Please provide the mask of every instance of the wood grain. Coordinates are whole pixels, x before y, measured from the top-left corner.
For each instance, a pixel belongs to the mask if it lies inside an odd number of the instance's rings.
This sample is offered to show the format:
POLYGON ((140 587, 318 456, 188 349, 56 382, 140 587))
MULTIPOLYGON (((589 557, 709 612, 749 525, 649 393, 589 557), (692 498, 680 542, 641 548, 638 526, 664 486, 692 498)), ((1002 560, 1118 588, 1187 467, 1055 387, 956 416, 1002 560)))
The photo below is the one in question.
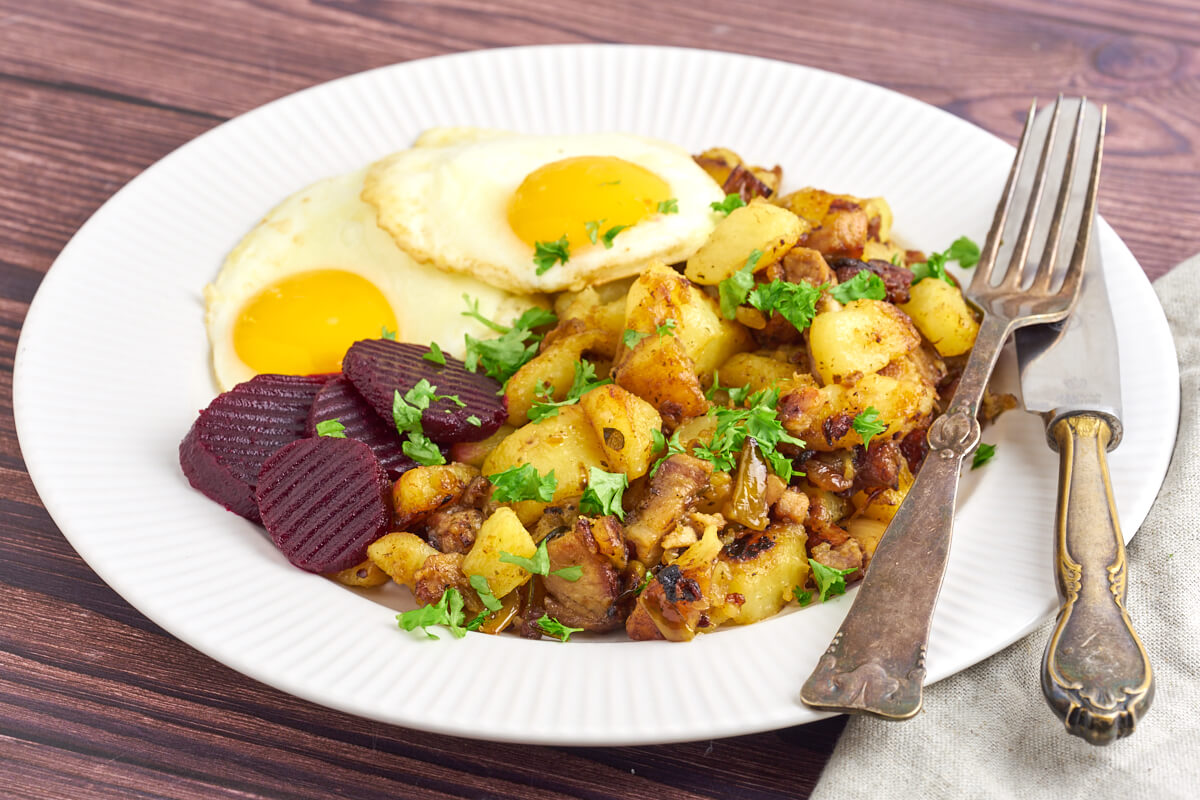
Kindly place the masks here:
MULTIPOLYGON (((181 0, 0 2, 0 514, 0 796, 13 798, 390 797, 777 798, 807 796, 842 727, 840 719, 751 737, 661 747, 568 749, 481 743, 386 726, 315 706, 246 679, 173 639, 117 596, 74 553, 38 501, 17 445, 11 405, 12 362, 20 326, 42 276, 73 232, 117 189, 164 154, 231 116, 313 83, 397 61, 492 46, 560 42, 622 41, 732 50, 821 67, 895 88, 1013 139, 1030 94, 1082 93, 1109 104, 1111 129, 1100 208, 1153 277, 1200 248, 1200 12, 1191 0, 1141 3, 1135 15, 1123 0, 925 2, 921 0, 721 3, 672 0, 599 4, 542 0, 427 2, 181 0)), ((86 336, 87 320, 63 320, 86 336)))

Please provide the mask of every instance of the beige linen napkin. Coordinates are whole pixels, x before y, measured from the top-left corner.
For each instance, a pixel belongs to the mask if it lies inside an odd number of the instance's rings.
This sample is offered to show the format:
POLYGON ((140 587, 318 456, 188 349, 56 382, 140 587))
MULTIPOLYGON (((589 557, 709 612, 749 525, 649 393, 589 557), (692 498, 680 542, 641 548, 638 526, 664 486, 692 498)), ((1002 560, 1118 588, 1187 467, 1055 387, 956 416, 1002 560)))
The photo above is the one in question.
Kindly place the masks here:
POLYGON ((925 710, 910 722, 892 723, 869 717, 852 717, 811 797, 815 800, 852 800, 856 798, 1051 798, 1058 800, 1113 798, 1200 798, 1200 589, 1194 569, 1200 567, 1200 407, 1200 254, 1159 279, 1155 285, 1176 342, 1181 376, 1181 418, 1176 450, 1160 494, 1130 548, 1128 608, 1156 669, 1156 698, 1134 735, 1100 749, 1068 734, 1042 698, 1038 673, 1050 623, 987 661, 926 689, 925 710))

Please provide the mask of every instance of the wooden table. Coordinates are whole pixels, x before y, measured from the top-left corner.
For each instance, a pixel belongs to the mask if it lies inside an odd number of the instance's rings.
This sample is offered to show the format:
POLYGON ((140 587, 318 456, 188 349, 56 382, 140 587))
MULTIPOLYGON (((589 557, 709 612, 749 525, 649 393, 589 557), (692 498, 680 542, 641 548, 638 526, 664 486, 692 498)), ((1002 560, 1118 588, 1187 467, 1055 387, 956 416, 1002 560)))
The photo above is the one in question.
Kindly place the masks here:
MULTIPOLYGON (((311 84, 381 65, 455 51, 528 43, 620 41, 734 50, 812 65, 882 84, 932 103, 1011 138, 1031 94, 1084 93, 1111 106, 1101 210, 1154 278, 1200 247, 1200 14, 1193 0, 1163 0, 1134 9, 1123 0, 923 2, 919 0, 719 3, 672 0, 602 4, 543 0, 437 3, 140 0, 136 2, 0 0, 0 323, 3 333, 0 487, 0 795, 9 798, 176 797, 420 797, 757 798, 807 796, 842 729, 841 719, 743 738, 656 747, 575 749, 488 744, 390 727, 324 709, 257 684, 177 642, 114 594, 72 551, 42 507, 22 463, 11 414, 12 362, 18 331, 41 277, 76 228, 119 187, 174 147, 237 114, 311 84)), ((86 336, 87 319, 62 320, 86 336)))

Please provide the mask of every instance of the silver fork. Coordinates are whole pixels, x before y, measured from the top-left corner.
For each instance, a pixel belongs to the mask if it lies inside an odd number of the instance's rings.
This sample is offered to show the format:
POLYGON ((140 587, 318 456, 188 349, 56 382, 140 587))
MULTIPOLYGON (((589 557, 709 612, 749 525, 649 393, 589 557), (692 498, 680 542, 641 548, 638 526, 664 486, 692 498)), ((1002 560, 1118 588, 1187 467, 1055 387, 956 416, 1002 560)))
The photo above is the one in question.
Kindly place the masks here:
POLYGON ((1018 327, 1058 321, 1069 315, 1076 301, 1093 226, 1106 113, 1080 100, 1071 141, 1065 154, 1055 153, 1054 143, 1064 102, 1060 95, 1043 140, 1032 132, 1037 103, 1033 103, 995 216, 966 296, 984 313, 976 341, 949 408, 928 430, 929 454, 877 549, 852 607, 800 694, 805 703, 824 710, 873 714, 895 720, 911 718, 921 707, 929 631, 948 556, 961 462, 980 442, 977 413, 985 387, 1005 342, 1018 327), (1022 221, 1003 274, 995 269, 1010 215, 1022 221), (1049 178, 1057 179, 1060 187, 1048 224, 1040 200, 1049 178), (1031 187, 1024 186, 1022 166, 1030 149, 1041 149, 1031 187), (1096 135, 1089 151, 1083 143, 1089 108, 1096 135), (1044 235, 1042 254, 1031 277, 1032 247, 1044 235), (1059 248, 1070 249, 1066 270, 1059 269, 1059 248), (1073 244, 1064 234, 1074 228, 1073 244), (1086 188, 1081 191, 1080 178, 1086 178, 1086 188))

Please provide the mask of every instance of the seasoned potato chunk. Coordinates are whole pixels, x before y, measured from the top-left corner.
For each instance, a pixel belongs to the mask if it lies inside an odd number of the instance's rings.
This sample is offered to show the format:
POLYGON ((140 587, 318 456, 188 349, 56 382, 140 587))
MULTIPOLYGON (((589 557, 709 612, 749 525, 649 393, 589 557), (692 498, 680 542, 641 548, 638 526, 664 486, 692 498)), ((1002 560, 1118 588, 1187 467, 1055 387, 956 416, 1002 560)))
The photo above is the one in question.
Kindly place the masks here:
POLYGON ((744 267, 752 251, 759 250, 762 254, 758 262, 758 270, 781 258, 794 245, 809 226, 788 210, 757 200, 734 210, 716 226, 708 241, 688 260, 684 274, 693 282, 704 285, 716 285, 744 267))
POLYGON ((828 385, 857 373, 869 374, 878 371, 894 359, 919 346, 920 338, 911 321, 892 305, 882 301, 859 299, 848 304, 839 311, 816 314, 809 332, 809 340, 814 366, 821 379, 828 385))
POLYGON ((537 547, 531 536, 513 510, 507 507, 499 507, 482 525, 472 548, 463 558, 462 571, 466 576, 479 575, 486 579, 491 590, 496 597, 503 597, 530 579, 532 575, 521 566, 499 560, 502 552, 525 558, 533 557, 537 547))
POLYGON ((553 388, 552 395, 555 400, 563 399, 573 383, 576 366, 586 353, 593 351, 606 351, 611 355, 615 350, 615 337, 602 329, 588 328, 579 320, 570 320, 550 334, 542 352, 521 367, 509 380, 505 388, 505 395, 509 413, 508 424, 515 426, 526 424, 528 412, 537 399, 536 390, 543 382, 553 388))
POLYGON ((683 419, 705 414, 708 404, 692 361, 675 338, 668 336, 659 337, 651 336, 641 341, 618 365, 615 372, 616 383, 645 400, 657 409, 669 427, 673 427, 683 419))
POLYGON ((718 371, 719 379, 723 387, 739 387, 750 386, 754 392, 773 387, 778 384, 790 380, 797 371, 796 366, 785 361, 756 353, 740 353, 735 355, 721 365, 718 371))
POLYGON ((416 572, 424 565, 426 558, 439 552, 417 535, 407 532, 393 532, 385 535, 368 546, 368 558, 377 567, 397 582, 414 589, 416 572))
POLYGON ((466 464, 451 463, 446 465, 421 466, 405 471, 393 485, 393 527, 404 530, 424 520, 431 512, 455 503, 473 477, 479 474, 476 469, 466 464))
POLYGON ((652 431, 661 431, 662 419, 653 406, 620 386, 610 384, 595 388, 582 396, 580 403, 605 453, 610 469, 624 472, 631 481, 647 473, 653 460, 654 451, 652 431))
POLYGON ((934 346, 940 355, 947 357, 961 355, 969 351, 974 343, 979 327, 959 288, 940 279, 927 278, 913 285, 910 290, 910 301, 899 307, 911 318, 918 329, 934 346))
POLYGON ((807 536, 803 525, 792 523, 776 523, 764 531, 744 534, 721 551, 720 560, 729 567, 730 576, 726 591, 731 598, 728 618, 737 624, 750 624, 775 614, 793 599, 793 589, 806 583, 810 569, 805 548, 807 536))
POLYGON ((364 588, 375 587, 388 582, 389 576, 368 558, 368 560, 339 572, 330 574, 329 576, 346 586, 364 588))

